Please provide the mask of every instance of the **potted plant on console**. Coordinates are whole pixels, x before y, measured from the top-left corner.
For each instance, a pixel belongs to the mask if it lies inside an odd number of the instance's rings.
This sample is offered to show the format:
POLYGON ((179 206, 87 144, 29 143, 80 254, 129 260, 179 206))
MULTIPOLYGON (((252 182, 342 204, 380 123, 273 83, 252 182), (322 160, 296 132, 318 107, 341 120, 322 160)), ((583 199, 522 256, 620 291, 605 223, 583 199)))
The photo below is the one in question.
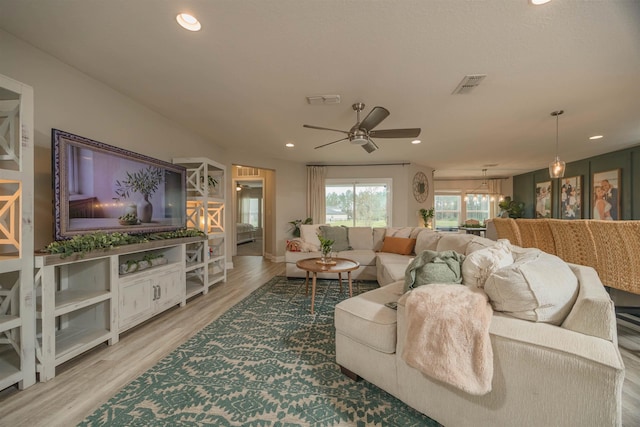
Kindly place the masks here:
POLYGON ((141 207, 139 218, 142 223, 147 223, 151 222, 153 211, 153 207, 149 199, 157 190, 164 178, 162 170, 156 167, 148 166, 147 168, 141 169, 135 172, 126 172, 126 179, 122 180, 116 180, 116 187, 115 192, 118 197, 128 199, 131 193, 139 193, 143 196, 144 202, 141 207))

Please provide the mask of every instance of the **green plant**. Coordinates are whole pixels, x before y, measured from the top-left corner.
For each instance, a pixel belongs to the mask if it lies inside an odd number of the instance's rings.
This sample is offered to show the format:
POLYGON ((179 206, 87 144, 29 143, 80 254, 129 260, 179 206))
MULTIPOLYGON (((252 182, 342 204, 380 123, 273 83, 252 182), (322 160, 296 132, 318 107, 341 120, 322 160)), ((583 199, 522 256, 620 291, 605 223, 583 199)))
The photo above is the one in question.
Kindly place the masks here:
POLYGON ((294 237, 300 237, 300 225, 305 224, 311 224, 313 220, 311 219, 313 218, 309 217, 303 220, 299 219, 298 219, 290 221, 289 222, 293 227, 293 228, 292 232, 294 237))
POLYGON ((325 256, 329 254, 331 252, 333 245, 336 242, 333 240, 324 238, 319 232, 317 235, 319 240, 321 244, 321 251, 325 256))
MULTIPOLYGON (((218 180, 211 176, 207 176, 207 183, 208 187, 214 188, 217 186, 218 182, 218 180)), ((205 178, 203 174, 200 178, 200 179, 203 184, 203 188, 204 186, 204 180, 205 178)))
POLYGON ((510 196, 506 196, 498 205, 501 210, 498 217, 520 218, 523 216, 524 202, 517 202, 512 200, 510 196))
POLYGON ((130 193, 136 192, 141 194, 147 202, 150 196, 156 192, 160 184, 164 178, 162 169, 151 166, 148 167, 135 172, 134 173, 126 172, 126 179, 122 181, 116 179, 116 186, 115 193, 120 198, 129 198, 130 193))
POLYGON ((194 229, 180 229, 172 232, 155 233, 140 235, 132 235, 117 232, 111 233, 106 233, 101 231, 75 236, 71 239, 51 242, 43 251, 53 254, 60 254, 63 259, 76 253, 81 257, 88 252, 96 250, 108 250, 120 246, 139 243, 145 243, 151 240, 162 240, 176 238, 204 236, 205 235, 202 231, 194 229))
POLYGON ((435 211, 433 207, 429 209, 420 208, 419 212, 425 225, 426 227, 429 221, 429 220, 433 218, 435 214, 435 211))

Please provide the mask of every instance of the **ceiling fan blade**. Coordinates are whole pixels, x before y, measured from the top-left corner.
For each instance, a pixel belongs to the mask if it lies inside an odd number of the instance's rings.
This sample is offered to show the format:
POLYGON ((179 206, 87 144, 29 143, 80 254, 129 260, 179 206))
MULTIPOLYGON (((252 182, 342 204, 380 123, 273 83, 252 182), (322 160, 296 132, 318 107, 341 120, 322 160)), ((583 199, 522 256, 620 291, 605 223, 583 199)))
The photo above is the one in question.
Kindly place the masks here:
POLYGON ((359 125, 359 129, 363 129, 369 131, 374 128, 384 120, 390 114, 388 110, 384 107, 376 106, 371 111, 359 125))
POLYGON ((321 148, 338 142, 343 141, 348 139, 348 137, 347 137, 345 138, 344 138, 331 142, 318 146, 315 147, 315 149, 321 148))
POLYGON ((370 132, 369 134, 371 137, 384 138, 413 138, 418 136, 421 132, 421 128, 408 128, 406 129, 399 129, 375 130, 370 132))
POLYGON ((370 138, 368 141, 368 142, 362 145, 362 148, 369 153, 371 153, 379 148, 378 147, 370 138))
POLYGON ((346 134, 350 134, 349 133, 348 131, 334 129, 323 127, 308 125, 304 124, 303 127, 314 129, 323 130, 327 130, 334 131, 346 134))

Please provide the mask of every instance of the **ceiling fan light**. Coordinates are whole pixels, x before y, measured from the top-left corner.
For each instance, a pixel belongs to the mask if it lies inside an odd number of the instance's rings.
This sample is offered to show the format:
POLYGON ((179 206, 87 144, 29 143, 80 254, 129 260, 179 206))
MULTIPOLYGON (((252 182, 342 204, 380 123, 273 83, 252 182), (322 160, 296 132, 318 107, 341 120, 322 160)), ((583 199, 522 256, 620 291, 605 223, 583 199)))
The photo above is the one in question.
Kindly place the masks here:
POLYGON ((367 137, 366 136, 354 135, 350 140, 351 143, 357 145, 364 145, 368 143, 369 141, 367 137))

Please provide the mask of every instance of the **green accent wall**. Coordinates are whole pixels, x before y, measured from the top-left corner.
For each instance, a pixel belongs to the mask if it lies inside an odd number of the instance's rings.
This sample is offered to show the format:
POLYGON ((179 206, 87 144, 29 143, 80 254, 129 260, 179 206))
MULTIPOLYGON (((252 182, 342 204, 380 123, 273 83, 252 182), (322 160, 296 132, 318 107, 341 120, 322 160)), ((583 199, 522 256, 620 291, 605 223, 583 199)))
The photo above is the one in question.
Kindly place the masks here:
MULTIPOLYGON (((619 220, 640 220, 640 145, 627 149, 613 152, 573 162, 567 163, 564 178, 582 176, 581 194, 582 200, 582 218, 588 219, 592 217, 591 209, 593 198, 593 174, 612 170, 620 169, 620 179, 618 193, 620 201, 619 220)), ((561 192, 561 179, 551 179, 547 168, 513 176, 513 200, 525 202, 524 218, 535 218, 536 192, 536 183, 552 181, 552 218, 560 218, 561 192)))

